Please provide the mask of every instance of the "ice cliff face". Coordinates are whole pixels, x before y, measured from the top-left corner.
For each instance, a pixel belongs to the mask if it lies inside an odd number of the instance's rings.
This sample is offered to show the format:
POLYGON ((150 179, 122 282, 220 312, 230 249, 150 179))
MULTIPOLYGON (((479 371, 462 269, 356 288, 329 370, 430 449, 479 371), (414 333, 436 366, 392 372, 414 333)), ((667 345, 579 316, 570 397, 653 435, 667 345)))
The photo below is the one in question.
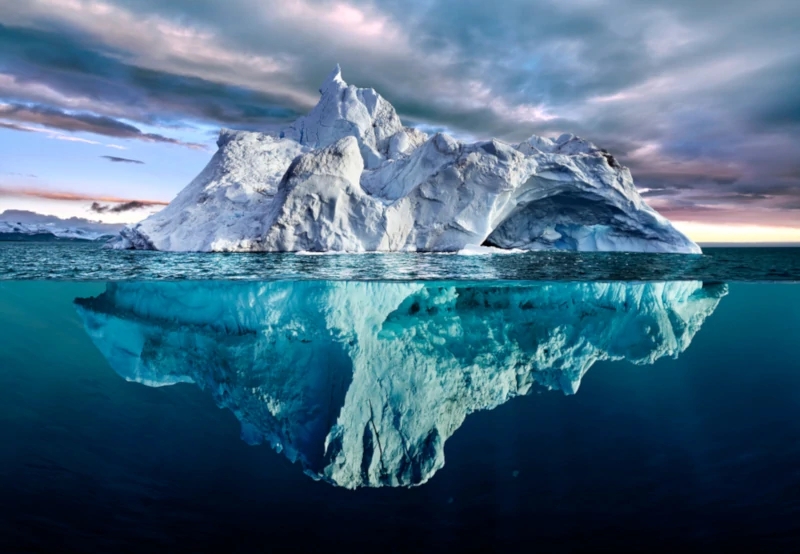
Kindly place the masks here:
POLYGON ((122 231, 112 247, 185 251, 454 251, 480 245, 531 250, 628 251, 698 253, 700 248, 647 205, 636 190, 630 172, 605 151, 570 134, 553 139, 534 136, 517 146, 495 140, 467 144, 440 133, 432 137, 403 126, 393 107, 374 90, 346 85, 337 66, 321 88, 319 105, 275 137, 259 133, 221 130, 218 151, 203 172, 164 210, 122 231))
POLYGON ((128 380, 151 386, 194 383, 210 392, 218 404, 231 410, 242 423, 242 437, 250 443, 267 442, 303 467, 310 476, 345 488, 418 485, 427 481, 444 465, 444 445, 471 412, 495 407, 538 386, 575 394, 583 375, 598 360, 624 360, 640 365, 683 352, 727 290, 724 284, 705 286, 700 282, 515 284, 343 282, 310 281, 258 283, 212 282, 175 282, 111 283, 99 297, 75 300, 89 335, 115 371, 128 380))

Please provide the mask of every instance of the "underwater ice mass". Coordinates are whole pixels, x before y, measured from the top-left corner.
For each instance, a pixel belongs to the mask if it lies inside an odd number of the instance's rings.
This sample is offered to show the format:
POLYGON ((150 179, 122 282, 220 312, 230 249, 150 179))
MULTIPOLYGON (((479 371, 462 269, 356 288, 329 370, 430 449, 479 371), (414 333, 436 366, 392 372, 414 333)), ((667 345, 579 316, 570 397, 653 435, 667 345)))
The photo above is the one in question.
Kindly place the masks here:
POLYGON ((208 391, 219 405, 232 411, 241 422, 243 439, 253 444, 265 442, 298 464, 312 477, 344 488, 417 486, 429 480, 445 464, 444 445, 472 412, 492 409, 515 397, 529 394, 537 388, 576 394, 585 373, 599 360, 624 360, 640 366, 682 353, 727 292, 727 285, 687 281, 641 283, 621 282, 547 283, 277 281, 273 282, 132 282, 108 283, 102 295, 75 300, 87 333, 114 370, 125 379, 153 387, 191 382, 208 391))

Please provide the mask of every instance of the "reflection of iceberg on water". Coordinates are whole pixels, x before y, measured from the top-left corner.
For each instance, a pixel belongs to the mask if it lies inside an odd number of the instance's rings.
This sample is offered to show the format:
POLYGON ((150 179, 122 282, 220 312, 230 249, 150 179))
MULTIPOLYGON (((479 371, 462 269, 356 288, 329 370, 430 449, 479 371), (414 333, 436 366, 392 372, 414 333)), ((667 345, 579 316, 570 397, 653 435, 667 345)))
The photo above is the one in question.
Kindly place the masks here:
POLYGON ((345 282, 302 281, 257 283, 208 282, 112 283, 99 297, 75 300, 89 335, 116 372, 127 379, 151 386, 190 382, 210 391, 219 405, 231 409, 242 423, 244 439, 253 443, 265 441, 294 461, 299 461, 310 475, 344 487, 417 485, 425 482, 444 464, 443 445, 472 411, 493 408, 532 389, 533 384, 574 394, 584 373, 598 360, 626 360, 640 365, 683 352, 727 290, 725 285, 704 285, 698 282, 518 284, 345 282))

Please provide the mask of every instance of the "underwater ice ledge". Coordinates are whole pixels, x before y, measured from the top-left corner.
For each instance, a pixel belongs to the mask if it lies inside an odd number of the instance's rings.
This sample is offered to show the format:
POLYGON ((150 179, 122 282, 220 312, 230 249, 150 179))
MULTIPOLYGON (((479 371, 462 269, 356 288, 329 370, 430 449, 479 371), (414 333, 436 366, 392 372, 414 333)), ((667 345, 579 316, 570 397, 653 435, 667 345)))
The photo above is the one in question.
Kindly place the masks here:
POLYGON ((113 248, 173 251, 292 252, 454 252, 482 245, 505 249, 700 253, 700 248, 646 203, 635 187, 631 173, 608 152, 569 133, 553 139, 535 136, 514 146, 495 139, 467 144, 440 132, 431 137, 419 130, 403 126, 393 106, 374 90, 346 84, 338 66, 320 87, 321 99, 312 110, 276 135, 222 129, 218 141, 218 150, 200 174, 163 210, 124 230, 110 244, 113 248))
POLYGON ((346 488, 420 485, 444 466, 444 445, 471 412, 494 408, 537 387, 575 394, 585 373, 598 360, 626 360, 639 366, 683 352, 727 291, 726 285, 695 282, 630 283, 626 282, 559 283, 369 282, 315 281, 254 283, 201 281, 197 282, 112 282, 98 297, 75 300, 88 334, 115 371, 125 379, 151 386, 193 383, 209 392, 220 406, 230 409, 242 423, 242 437, 251 444, 265 442, 301 466, 310 476, 346 488))

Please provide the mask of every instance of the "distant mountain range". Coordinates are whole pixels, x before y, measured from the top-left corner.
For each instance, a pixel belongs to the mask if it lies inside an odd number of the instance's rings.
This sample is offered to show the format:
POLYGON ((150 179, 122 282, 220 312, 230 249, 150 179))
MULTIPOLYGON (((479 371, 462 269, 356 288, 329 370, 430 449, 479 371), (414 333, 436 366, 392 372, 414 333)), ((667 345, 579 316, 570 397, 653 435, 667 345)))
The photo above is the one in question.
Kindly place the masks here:
POLYGON ((66 219, 24 210, 6 210, 0 214, 0 241, 88 241, 105 240, 115 236, 125 225, 105 223, 74 217, 66 219))

